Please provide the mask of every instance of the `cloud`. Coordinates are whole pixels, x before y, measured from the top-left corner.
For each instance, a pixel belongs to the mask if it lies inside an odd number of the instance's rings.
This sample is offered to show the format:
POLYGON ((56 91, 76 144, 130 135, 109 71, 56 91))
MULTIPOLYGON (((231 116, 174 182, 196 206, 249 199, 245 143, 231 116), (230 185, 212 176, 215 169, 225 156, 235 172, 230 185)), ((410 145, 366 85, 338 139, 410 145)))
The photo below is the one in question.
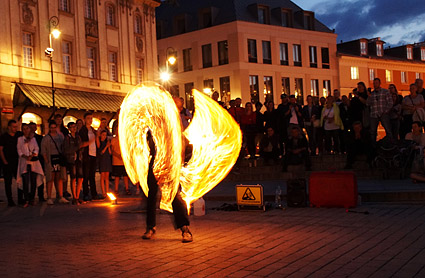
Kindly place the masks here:
POLYGON ((423 41, 425 37, 423 30, 425 30, 425 6, 423 0, 352 0, 328 1, 323 0, 311 8, 316 14, 318 19, 331 28, 335 28, 340 40, 347 41, 363 37, 370 38, 379 36, 390 45, 396 45, 405 42, 408 38, 410 43, 423 41))

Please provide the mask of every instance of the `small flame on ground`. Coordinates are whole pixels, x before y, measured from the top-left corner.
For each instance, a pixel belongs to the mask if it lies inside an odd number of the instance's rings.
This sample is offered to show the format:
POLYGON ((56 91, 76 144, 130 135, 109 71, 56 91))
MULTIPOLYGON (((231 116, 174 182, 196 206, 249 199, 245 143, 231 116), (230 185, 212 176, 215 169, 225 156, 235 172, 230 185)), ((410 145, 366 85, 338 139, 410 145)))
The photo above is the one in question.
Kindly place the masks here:
POLYGON ((111 201, 115 201, 116 199, 116 198, 113 193, 107 193, 107 194, 111 201))

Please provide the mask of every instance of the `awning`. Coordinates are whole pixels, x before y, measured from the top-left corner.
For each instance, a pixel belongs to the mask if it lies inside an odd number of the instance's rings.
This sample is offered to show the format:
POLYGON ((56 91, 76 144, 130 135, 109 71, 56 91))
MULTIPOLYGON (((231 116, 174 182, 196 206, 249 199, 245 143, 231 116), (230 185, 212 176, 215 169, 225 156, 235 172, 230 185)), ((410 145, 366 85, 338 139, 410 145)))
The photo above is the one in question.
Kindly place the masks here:
MULTIPOLYGON (((82 110, 108 112, 117 112, 119 109, 124 98, 124 96, 116 95, 112 95, 74 90, 58 88, 55 88, 55 104, 57 108, 61 108, 82 110)), ((50 87, 20 83, 16 83, 13 102, 14 107, 21 105, 31 105, 48 107, 52 107, 52 89, 50 87)))

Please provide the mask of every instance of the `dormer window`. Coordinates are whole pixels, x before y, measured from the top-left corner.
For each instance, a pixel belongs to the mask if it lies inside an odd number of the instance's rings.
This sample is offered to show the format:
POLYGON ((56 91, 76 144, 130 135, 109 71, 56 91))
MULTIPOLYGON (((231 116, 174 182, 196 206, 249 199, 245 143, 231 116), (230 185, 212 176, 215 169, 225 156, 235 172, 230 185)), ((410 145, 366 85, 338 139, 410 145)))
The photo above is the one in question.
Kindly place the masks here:
POLYGON ((175 34, 182 34, 187 32, 186 23, 186 16, 184 15, 178 15, 180 16, 176 16, 174 20, 175 24, 174 25, 175 30, 175 34))
POLYGON ((411 47, 407 47, 406 50, 407 54, 407 58, 408 60, 412 60, 413 58, 413 49, 411 47))
POLYGON ((281 13, 281 25, 284 27, 291 27, 292 25, 292 18, 290 10, 283 9, 281 13))
POLYGON ((207 28, 212 26, 213 24, 212 13, 212 9, 210 8, 206 8, 199 11, 199 27, 202 28, 207 28))
POLYGON ((264 6, 258 6, 258 23, 265 24, 270 24, 270 18, 269 11, 268 7, 264 6))
POLYGON ((425 61, 425 48, 421 48, 420 52, 421 50, 421 60, 424 61, 425 61))
POLYGON ((367 55, 367 42, 365 41, 361 41, 360 44, 360 49, 361 55, 367 55))
POLYGON ((314 17, 313 13, 305 13, 304 16, 304 29, 309 30, 314 30, 314 17))
POLYGON ((383 48, 382 44, 378 43, 377 45, 376 43, 376 55, 379 56, 383 56, 383 48))

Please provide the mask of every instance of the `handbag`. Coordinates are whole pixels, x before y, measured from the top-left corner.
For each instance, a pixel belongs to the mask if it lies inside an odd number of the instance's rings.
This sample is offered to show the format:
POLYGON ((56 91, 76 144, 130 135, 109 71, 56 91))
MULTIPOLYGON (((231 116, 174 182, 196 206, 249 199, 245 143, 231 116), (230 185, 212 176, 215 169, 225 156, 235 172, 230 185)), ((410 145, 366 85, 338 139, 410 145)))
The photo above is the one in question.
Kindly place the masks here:
POLYGON ((60 152, 58 147, 52 136, 49 133, 49 136, 53 142, 59 154, 58 157, 57 163, 61 166, 66 166, 67 164, 67 160, 64 154, 60 152))

